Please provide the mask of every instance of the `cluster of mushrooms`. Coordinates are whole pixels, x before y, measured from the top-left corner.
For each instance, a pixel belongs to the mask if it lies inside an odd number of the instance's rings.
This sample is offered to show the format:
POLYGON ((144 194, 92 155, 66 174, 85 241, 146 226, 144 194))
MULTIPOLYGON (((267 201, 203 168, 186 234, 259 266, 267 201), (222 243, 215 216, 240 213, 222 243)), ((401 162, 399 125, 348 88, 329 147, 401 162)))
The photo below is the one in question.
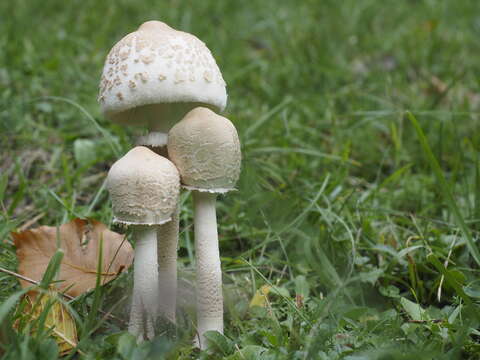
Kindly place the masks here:
POLYGON ((225 108, 227 99, 226 85, 211 53, 204 43, 191 34, 178 31, 159 21, 148 21, 119 41, 112 49, 106 59, 100 85, 99 102, 106 117, 120 124, 147 127, 149 133, 138 140, 138 144, 112 166, 107 176, 107 187, 110 193, 115 222, 129 226, 135 240, 134 285, 129 330, 140 341, 155 337, 155 322, 161 317, 175 324, 177 281, 177 251, 179 227, 179 197, 181 186, 193 193, 197 292, 197 344, 205 349, 204 333, 212 329, 223 333, 223 308, 222 283, 215 204, 218 193, 225 193, 233 189, 240 173, 241 156, 239 139, 234 125, 227 119, 216 114, 225 108))

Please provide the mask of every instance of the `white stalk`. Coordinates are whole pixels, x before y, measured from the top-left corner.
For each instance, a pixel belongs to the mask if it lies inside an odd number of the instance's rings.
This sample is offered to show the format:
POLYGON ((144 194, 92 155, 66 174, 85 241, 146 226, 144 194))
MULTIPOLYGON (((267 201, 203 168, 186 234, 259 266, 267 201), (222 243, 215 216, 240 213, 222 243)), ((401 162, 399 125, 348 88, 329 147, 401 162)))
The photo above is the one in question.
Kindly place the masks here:
POLYGON ((201 349, 206 349, 206 344, 204 334, 206 331, 215 330, 223 334, 223 310, 222 279, 218 239, 216 213, 216 194, 205 192, 193 191, 194 209, 194 223, 195 241, 197 284, 197 329, 199 337, 199 345, 201 349))
MULTIPOLYGON (((176 323, 176 304, 177 282, 177 255, 179 232, 179 204, 177 203, 176 211, 172 215, 171 221, 161 225, 157 225, 157 245, 159 280, 159 315, 163 318, 173 323, 176 323)), ((156 146, 151 148, 158 154, 168 159, 168 152, 166 146, 156 146)))
POLYGON ((136 116, 139 116, 143 119, 147 119, 147 127, 149 132, 145 135, 141 136, 137 139, 137 145, 141 145, 150 146, 154 148, 166 146, 168 137, 169 130, 190 110, 196 106, 196 103, 184 103, 180 102, 178 103, 156 104, 144 105, 136 116))
POLYGON ((160 299, 159 310, 162 317, 173 323, 176 323, 176 303, 177 281, 177 253, 179 226, 179 207, 177 203, 177 209, 173 215, 171 221, 162 225, 157 226, 157 238, 159 281, 159 289, 160 299))
POLYGON ((137 341, 150 340, 154 337, 154 329, 158 308, 157 302, 158 298, 157 242, 157 227, 153 226, 139 225, 132 225, 135 241, 134 278, 133 298, 128 331, 137 337, 137 341))

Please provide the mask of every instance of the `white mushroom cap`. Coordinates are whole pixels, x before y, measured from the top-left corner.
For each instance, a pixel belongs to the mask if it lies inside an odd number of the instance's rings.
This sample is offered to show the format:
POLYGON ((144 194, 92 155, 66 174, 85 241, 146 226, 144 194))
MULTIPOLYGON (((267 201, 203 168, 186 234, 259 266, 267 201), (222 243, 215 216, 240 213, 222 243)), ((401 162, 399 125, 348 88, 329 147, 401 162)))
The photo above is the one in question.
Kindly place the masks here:
POLYGON ((173 161, 180 173, 182 184, 189 189, 217 193, 221 193, 233 190, 239 177, 241 164, 241 155, 240 144, 237 132, 233 124, 227 119, 206 108, 198 107, 189 112, 186 116, 171 129, 168 135, 168 150, 169 158, 173 161))
POLYGON ((129 151, 126 155, 113 164, 108 174, 106 186, 110 193, 113 207, 114 221, 125 224, 146 225, 162 224, 170 221, 173 214, 176 210, 180 189, 180 177, 175 165, 167 159, 144 147, 138 146, 129 151))
POLYGON ((225 108, 227 99, 226 86, 215 60, 206 45, 192 34, 176 30, 159 21, 148 21, 141 25, 138 30, 127 35, 114 46, 108 55, 104 67, 100 85, 99 100, 102 110, 109 119, 122 123, 140 125, 150 125, 155 121, 161 121, 162 110, 155 107, 159 104, 183 103, 183 115, 192 108, 201 104, 221 110, 225 108), (185 109, 185 103, 189 104, 185 109))

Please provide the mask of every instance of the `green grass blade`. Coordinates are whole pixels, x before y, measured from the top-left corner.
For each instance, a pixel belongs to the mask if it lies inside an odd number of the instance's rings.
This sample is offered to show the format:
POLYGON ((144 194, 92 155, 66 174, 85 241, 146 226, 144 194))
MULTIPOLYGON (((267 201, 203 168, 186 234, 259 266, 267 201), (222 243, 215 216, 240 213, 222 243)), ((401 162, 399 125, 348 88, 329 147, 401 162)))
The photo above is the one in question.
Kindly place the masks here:
POLYGON ((293 98, 289 96, 288 95, 285 99, 260 118, 246 129, 244 133, 244 137, 247 139, 253 134, 265 123, 274 115, 281 110, 290 103, 292 102, 293 98))
POLYGON ((430 147, 427 139, 420 125, 415 117, 411 112, 407 111, 406 113, 408 117, 415 129, 423 150, 427 158, 441 188, 444 199, 450 210, 453 214, 456 222, 466 239, 468 248, 472 256, 478 265, 480 265, 480 253, 473 239, 471 231, 467 226, 453 196, 450 186, 445 178, 441 168, 430 147))
POLYGON ((13 308, 15 305, 23 295, 32 289, 32 287, 28 287, 28 288, 23 289, 14 293, 7 298, 0 306, 0 324, 4 324, 3 323, 6 317, 13 308))
POLYGON ((96 285, 93 294, 93 300, 92 304, 88 318, 86 322, 86 335, 92 332, 101 325, 102 322, 97 321, 97 316, 99 312, 101 305, 103 296, 102 283, 103 256, 103 236, 101 236, 99 240, 98 247, 98 260, 97 264, 96 285))
POLYGON ((0 203, 2 203, 4 198, 5 192, 7 188, 8 182, 8 174, 5 173, 0 176, 0 203))
POLYGON ((51 284, 59 270, 64 254, 64 251, 61 249, 57 249, 57 250, 50 260, 41 281, 39 285, 42 289, 48 290, 50 284, 51 284))
POLYGON ((276 289, 275 285, 269 280, 253 265, 250 262, 243 258, 240 259, 248 266, 263 279, 263 281, 271 287, 272 291, 282 298, 290 308, 293 312, 297 313, 304 321, 310 325, 312 325, 312 324, 309 318, 305 316, 303 312, 299 310, 293 301, 287 297, 277 290, 276 289))
POLYGON ((292 221, 288 224, 283 227, 277 234, 278 236, 284 233, 289 230, 299 226, 308 214, 316 205, 318 200, 325 190, 329 182, 330 178, 330 174, 327 174, 320 188, 314 197, 301 213, 292 221))
POLYGON ((103 128, 85 108, 76 102, 70 99, 64 97, 56 96, 45 96, 34 100, 47 100, 64 102, 71 105, 79 110, 93 125, 102 135, 106 139, 114 154, 118 157, 122 154, 119 146, 113 137, 110 132, 103 128))
POLYGON ((87 211, 86 216, 90 216, 94 209, 100 199, 100 197, 105 189, 106 187, 106 180, 104 180, 102 184, 99 189, 98 189, 94 198, 90 204, 87 211))
POLYGON ((460 284, 452 277, 450 272, 446 269, 437 257, 432 253, 427 256, 427 260, 444 276, 446 281, 455 291, 458 296, 464 301, 466 305, 474 309, 474 313, 478 319, 480 319, 480 315, 474 306, 473 302, 470 298, 465 292, 460 284))

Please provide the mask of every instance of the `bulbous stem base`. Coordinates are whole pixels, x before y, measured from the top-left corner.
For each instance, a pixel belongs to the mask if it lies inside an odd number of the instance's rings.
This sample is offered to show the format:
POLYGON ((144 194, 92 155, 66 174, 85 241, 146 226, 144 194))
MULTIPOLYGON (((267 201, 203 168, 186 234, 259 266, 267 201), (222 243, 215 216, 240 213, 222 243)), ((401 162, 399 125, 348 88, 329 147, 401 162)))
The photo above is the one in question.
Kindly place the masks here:
POLYGON ((137 337, 137 341, 150 340, 155 336, 154 329, 158 311, 158 281, 157 248, 157 241, 156 226, 132 225, 135 242, 134 277, 133 297, 128 331, 137 337))

